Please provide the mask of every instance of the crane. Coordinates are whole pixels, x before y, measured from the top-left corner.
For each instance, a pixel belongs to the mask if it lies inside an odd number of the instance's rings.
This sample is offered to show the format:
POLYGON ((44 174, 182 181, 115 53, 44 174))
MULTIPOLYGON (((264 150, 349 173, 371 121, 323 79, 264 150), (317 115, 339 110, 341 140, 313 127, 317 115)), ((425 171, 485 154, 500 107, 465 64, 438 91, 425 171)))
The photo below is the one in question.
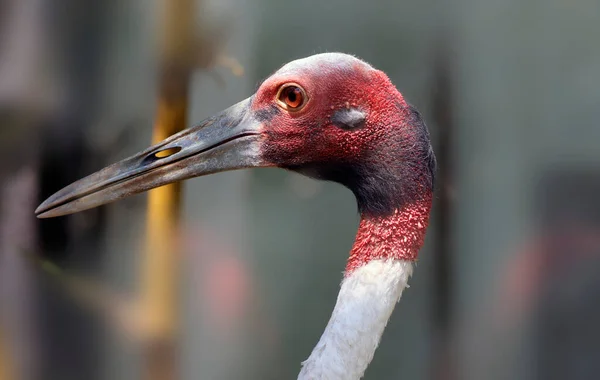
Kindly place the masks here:
POLYGON ((107 167, 60 190, 41 204, 35 211, 39 218, 54 217, 85 210, 172 182, 223 171, 255 167, 278 167, 318 179, 337 182, 351 190, 356 197, 360 220, 356 238, 347 262, 332 315, 320 339, 307 360, 302 363, 299 379, 360 379, 372 359, 391 313, 406 287, 419 251, 424 242, 432 203, 436 163, 427 128, 418 111, 406 101, 385 73, 356 57, 341 53, 322 53, 287 63, 261 84, 255 94, 191 128, 178 133, 131 157, 107 167))

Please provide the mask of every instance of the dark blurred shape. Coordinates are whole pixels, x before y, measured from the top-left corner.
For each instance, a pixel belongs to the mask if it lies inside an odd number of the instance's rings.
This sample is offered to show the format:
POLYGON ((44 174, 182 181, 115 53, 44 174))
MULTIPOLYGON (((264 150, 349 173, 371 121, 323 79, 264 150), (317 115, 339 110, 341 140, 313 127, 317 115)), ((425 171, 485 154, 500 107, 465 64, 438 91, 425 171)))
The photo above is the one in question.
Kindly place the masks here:
POLYGON ((548 170, 538 183, 535 190, 535 216, 541 228, 558 234, 583 232, 587 228, 600 228, 600 170, 592 165, 581 165, 579 166, 568 166, 555 168, 548 170))
MULTIPOLYGON (((84 163, 89 153, 82 135, 81 121, 67 122, 61 119, 60 124, 46 127, 43 132, 40 156, 40 167, 39 200, 42 201, 48 194, 52 194, 56 189, 80 178, 85 167, 84 163)), ((72 223, 72 218, 67 217, 50 220, 45 220, 38 222, 41 253, 42 257, 59 265, 63 265, 67 263, 69 256, 69 244, 73 238, 72 231, 69 227, 72 223)), ((98 213, 102 214, 104 210, 100 209, 98 213)), ((102 235, 95 234, 96 238, 102 235)))
POLYGON ((600 305, 597 301, 600 297, 600 173, 596 168, 570 167, 548 171, 536 188, 536 210, 542 242, 540 250, 538 288, 532 300, 534 328, 536 379, 568 379, 579 380, 595 378, 600 372, 600 305))

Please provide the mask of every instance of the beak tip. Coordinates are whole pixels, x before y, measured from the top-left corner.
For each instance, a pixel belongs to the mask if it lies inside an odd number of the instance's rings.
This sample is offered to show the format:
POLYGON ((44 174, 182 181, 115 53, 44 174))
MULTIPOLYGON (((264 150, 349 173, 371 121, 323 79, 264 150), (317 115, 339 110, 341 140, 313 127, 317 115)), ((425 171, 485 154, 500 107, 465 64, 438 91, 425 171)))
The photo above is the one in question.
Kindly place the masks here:
POLYGON ((35 209, 34 213, 37 217, 41 217, 40 216, 43 212, 44 209, 43 204, 41 204, 35 209))
POLYGON ((34 213, 38 219, 47 218, 54 216, 53 214, 52 216, 52 205, 51 198, 49 198, 43 202, 35 209, 34 213))
POLYGON ((35 210, 36 218, 40 219, 44 219, 51 218, 64 215, 64 213, 58 212, 58 209, 46 209, 39 207, 35 210))
POLYGON ((40 219, 47 218, 45 210, 45 208, 41 207, 41 204, 34 212, 34 213, 38 219, 40 219))

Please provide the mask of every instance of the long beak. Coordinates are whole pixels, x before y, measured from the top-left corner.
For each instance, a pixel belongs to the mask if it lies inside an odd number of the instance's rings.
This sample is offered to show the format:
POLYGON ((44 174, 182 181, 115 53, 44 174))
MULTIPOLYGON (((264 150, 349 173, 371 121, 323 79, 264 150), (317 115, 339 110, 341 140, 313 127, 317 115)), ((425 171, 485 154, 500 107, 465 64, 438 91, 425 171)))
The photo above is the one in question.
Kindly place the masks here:
POLYGON ((125 197, 170 183, 194 177, 230 170, 270 165, 260 158, 261 124, 252 115, 250 109, 251 97, 202 122, 199 126, 174 134, 162 142, 122 161, 109 166, 60 190, 41 204, 35 212, 39 218, 54 217, 73 213, 118 200, 125 197))

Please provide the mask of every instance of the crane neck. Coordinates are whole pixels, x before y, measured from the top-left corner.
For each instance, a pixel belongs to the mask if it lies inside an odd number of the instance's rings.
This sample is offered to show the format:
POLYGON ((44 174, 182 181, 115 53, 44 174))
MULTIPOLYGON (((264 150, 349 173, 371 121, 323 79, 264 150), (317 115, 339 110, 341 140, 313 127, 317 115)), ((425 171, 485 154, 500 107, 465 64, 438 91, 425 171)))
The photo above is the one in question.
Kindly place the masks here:
POLYGON ((430 192, 426 195, 386 215, 362 214, 355 242, 350 255, 335 307, 325 331, 308 359, 304 362, 299 376, 299 380, 318 379, 360 379, 371 361, 390 316, 403 291, 407 286, 419 250, 423 244, 428 223, 432 197, 430 192))
POLYGON ((358 268, 343 279, 335 307, 323 334, 307 360, 303 362, 298 380, 328 379, 335 380, 357 380, 362 378, 373 357, 381 337, 394 308, 402 294, 412 273, 413 265, 412 261, 387 259, 375 259, 358 268))
POLYGON ((418 253, 424 242, 426 231, 428 225, 432 200, 432 195, 429 191, 423 196, 386 215, 374 215, 363 213, 360 222, 355 241, 347 263, 345 275, 347 276, 358 268, 374 260, 383 260, 390 259, 412 261, 416 261, 418 253))

